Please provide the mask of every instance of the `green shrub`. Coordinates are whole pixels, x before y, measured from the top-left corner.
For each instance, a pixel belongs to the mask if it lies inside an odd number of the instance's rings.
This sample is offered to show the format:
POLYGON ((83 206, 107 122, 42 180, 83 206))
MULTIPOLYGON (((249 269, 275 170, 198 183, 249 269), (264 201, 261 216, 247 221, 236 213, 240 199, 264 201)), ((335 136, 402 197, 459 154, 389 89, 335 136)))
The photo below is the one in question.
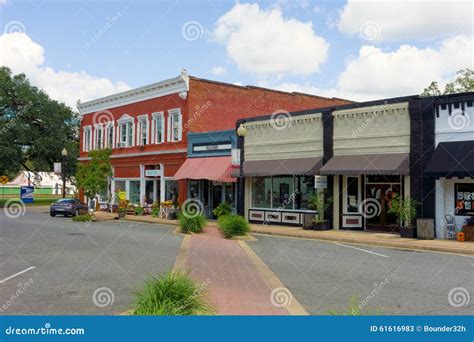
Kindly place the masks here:
POLYGON ((92 222, 96 221, 96 217, 90 214, 82 214, 84 215, 73 216, 72 219, 73 221, 78 222, 92 222))
POLYGON ((155 207, 152 207, 151 210, 151 215, 154 217, 158 217, 160 213, 160 209, 155 207))
POLYGON ((135 208, 134 207, 134 212, 136 216, 142 216, 144 214, 144 210, 143 207, 139 206, 135 208))
POLYGON ((136 307, 134 311, 134 315, 189 315, 208 314, 212 313, 212 309, 208 302, 207 295, 205 288, 207 283, 200 285, 196 284, 187 274, 181 273, 167 273, 157 278, 153 277, 147 280, 145 284, 144 289, 136 294, 137 298, 136 307))
POLYGON ((219 217, 218 222, 219 227, 224 234, 226 238, 232 238, 233 236, 237 236, 244 235, 250 230, 249 225, 245 218, 241 216, 233 214, 223 216, 219 217))
POLYGON ((213 214, 218 218, 222 216, 224 216, 230 214, 232 209, 231 208, 230 204, 229 204, 225 202, 220 204, 218 204, 220 205, 213 210, 213 214))
POLYGON ((194 233, 198 233, 202 232, 203 228, 206 224, 206 220, 202 214, 197 215, 196 213, 191 214, 191 213, 184 211, 179 214, 178 218, 181 229, 184 233, 192 232, 194 233))

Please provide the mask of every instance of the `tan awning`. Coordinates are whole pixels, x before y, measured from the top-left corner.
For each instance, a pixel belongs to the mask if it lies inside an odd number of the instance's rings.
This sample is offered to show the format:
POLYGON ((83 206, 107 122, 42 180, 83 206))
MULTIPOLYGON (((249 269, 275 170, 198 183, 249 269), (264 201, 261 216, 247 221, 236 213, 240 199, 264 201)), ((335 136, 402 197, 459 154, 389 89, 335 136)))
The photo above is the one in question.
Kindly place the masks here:
POLYGON ((317 174, 322 165, 322 157, 311 157, 309 158, 299 158, 289 159, 271 160, 249 161, 244 161, 243 169, 245 177, 252 176, 263 176, 286 175, 313 175, 317 174))
POLYGON ((335 156, 328 161, 320 170, 320 175, 356 175, 360 174, 375 175, 405 175, 409 174, 409 153, 396 153, 394 154, 371 154, 340 156, 335 156))

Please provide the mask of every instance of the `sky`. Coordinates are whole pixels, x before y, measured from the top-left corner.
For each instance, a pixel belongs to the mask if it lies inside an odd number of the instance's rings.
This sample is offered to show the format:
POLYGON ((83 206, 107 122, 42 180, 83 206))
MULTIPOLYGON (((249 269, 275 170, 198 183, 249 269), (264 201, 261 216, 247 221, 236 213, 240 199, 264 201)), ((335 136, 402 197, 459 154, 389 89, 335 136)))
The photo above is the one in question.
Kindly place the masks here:
POLYGON ((15 73, 25 73, 33 85, 43 89, 52 97, 74 108, 77 100, 86 101, 177 76, 184 67, 193 76, 242 85, 255 85, 289 91, 296 91, 331 97, 339 97, 355 100, 368 100, 419 93, 434 80, 443 85, 454 78, 457 70, 474 67, 473 21, 474 11, 473 2, 435 1, 316 1, 304 0, 230 1, 202 0, 118 1, 0 0, 0 65, 8 66, 15 73))

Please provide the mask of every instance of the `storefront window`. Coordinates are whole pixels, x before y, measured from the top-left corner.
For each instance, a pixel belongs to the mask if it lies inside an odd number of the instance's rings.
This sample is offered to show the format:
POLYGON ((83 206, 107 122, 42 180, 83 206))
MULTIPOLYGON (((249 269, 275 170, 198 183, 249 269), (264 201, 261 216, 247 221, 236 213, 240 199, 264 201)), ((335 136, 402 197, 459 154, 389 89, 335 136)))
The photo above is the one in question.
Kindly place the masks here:
POLYGON ((173 180, 166 180, 166 186, 165 184, 166 189, 165 196, 165 200, 170 200, 174 202, 176 199, 177 201, 178 191, 178 182, 173 180))
POLYGON ((314 184, 314 176, 295 176, 295 195, 296 193, 295 202, 295 209, 307 210, 311 208, 308 207, 310 198, 314 193, 315 191, 314 184))
POLYGON ((140 181, 130 181, 129 188, 129 193, 130 191, 129 198, 130 203, 135 204, 139 204, 140 202, 140 181))
POLYGON ((474 183, 466 183, 462 184, 457 182, 455 185, 455 215, 474 216, 474 183))
POLYGON ((126 189, 125 181, 123 180, 116 180, 115 183, 115 191, 125 191, 126 189))
POLYGON ((269 177, 256 177, 252 179, 252 207, 259 208, 270 208, 271 206, 272 179, 269 177))
POLYGON ((357 213, 358 211, 359 199, 359 184, 358 177, 347 177, 347 190, 346 205, 346 209, 347 213, 357 213))
POLYGON ((197 180, 190 180, 189 183, 189 194, 190 198, 199 198, 199 181, 197 180))
POLYGON ((279 177, 273 177, 272 182, 272 208, 280 208, 293 209, 293 203, 295 195, 294 192, 293 176, 283 176, 279 177))
POLYGON ((235 206, 235 200, 234 196, 235 192, 235 183, 226 183, 225 186, 225 202, 229 204, 233 207, 235 206))

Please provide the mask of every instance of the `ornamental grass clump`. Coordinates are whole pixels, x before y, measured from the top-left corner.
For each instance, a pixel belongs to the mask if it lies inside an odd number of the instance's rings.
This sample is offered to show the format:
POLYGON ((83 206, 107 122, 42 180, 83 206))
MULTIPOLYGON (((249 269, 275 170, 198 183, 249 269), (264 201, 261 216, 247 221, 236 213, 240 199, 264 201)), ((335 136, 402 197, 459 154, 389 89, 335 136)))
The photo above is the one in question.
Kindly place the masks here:
POLYGON ((179 224, 183 233, 187 233, 190 232, 195 233, 201 233, 206 223, 206 219, 202 214, 198 213, 191 213, 187 211, 183 211, 178 215, 179 224))
POLYGON ((136 306, 133 315, 195 315, 212 314, 212 308, 209 304, 206 289, 207 283, 203 286, 196 283, 185 273, 178 272, 176 273, 167 273, 159 277, 152 277, 146 281, 144 288, 139 292, 135 293, 137 297, 136 306))
POLYGON ((226 238, 231 238, 235 236, 241 236, 245 235, 249 232, 250 228, 248 223, 244 217, 237 215, 233 214, 230 214, 219 217, 218 221, 218 225, 220 229, 223 233, 226 238))

